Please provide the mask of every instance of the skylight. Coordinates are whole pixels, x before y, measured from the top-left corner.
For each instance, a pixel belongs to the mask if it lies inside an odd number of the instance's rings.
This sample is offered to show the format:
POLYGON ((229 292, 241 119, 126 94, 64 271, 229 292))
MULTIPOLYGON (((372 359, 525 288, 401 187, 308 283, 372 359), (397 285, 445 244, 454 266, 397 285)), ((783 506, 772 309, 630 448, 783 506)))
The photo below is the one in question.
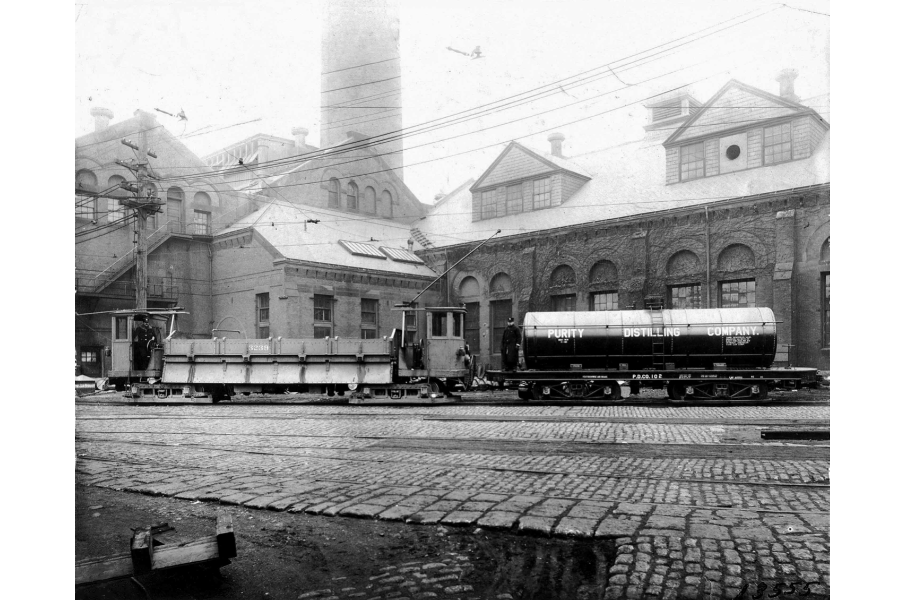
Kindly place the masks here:
POLYGON ((353 242, 340 240, 339 243, 350 253, 354 255, 367 256, 382 259, 386 258, 376 247, 370 244, 358 242, 353 242))
POLYGON ((408 262, 418 264, 423 264, 423 261, 413 253, 407 250, 399 248, 383 247, 381 245, 380 250, 393 260, 401 262, 408 262))

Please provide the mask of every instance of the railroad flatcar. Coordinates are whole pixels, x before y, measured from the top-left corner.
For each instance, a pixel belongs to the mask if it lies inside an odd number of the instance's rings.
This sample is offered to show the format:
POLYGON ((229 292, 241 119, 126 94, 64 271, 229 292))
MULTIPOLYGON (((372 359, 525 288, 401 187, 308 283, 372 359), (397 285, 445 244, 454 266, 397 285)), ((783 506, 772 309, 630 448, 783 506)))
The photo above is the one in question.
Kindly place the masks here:
POLYGON ((394 307, 401 313, 402 326, 387 336, 377 339, 354 339, 334 337, 294 339, 279 337, 260 339, 230 339, 213 336, 209 339, 194 339, 179 333, 176 320, 185 311, 170 309, 117 311, 113 313, 112 369, 109 374, 110 382, 135 401, 179 403, 216 402, 237 394, 257 392, 305 392, 350 395, 350 403, 438 403, 447 401, 453 388, 469 387, 474 367, 468 346, 464 340, 464 309, 459 307, 419 307, 414 303, 394 307))
POLYGON ((819 384, 817 369, 772 367, 777 349, 776 319, 771 309, 758 307, 681 310, 662 309, 661 299, 650 298, 644 310, 576 312, 532 312, 525 315, 522 332, 523 371, 487 371, 490 378, 507 387, 517 386, 521 399, 622 399, 622 381, 636 394, 641 387, 665 388, 671 400, 760 400, 766 398, 770 387, 813 387, 819 384))

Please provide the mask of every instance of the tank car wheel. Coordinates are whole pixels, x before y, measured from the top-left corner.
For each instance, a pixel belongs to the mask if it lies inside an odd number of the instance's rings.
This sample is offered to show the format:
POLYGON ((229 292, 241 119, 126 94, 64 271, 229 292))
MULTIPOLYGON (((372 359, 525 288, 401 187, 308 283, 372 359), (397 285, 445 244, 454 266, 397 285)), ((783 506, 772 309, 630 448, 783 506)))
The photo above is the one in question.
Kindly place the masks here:
POLYGON ((686 400, 687 396, 685 390, 685 385, 680 383, 672 382, 667 385, 667 392, 669 400, 675 403, 686 400))
POLYGON ((529 388, 525 390, 518 389, 518 398, 525 401, 529 401, 535 399, 535 393, 533 388, 529 388))

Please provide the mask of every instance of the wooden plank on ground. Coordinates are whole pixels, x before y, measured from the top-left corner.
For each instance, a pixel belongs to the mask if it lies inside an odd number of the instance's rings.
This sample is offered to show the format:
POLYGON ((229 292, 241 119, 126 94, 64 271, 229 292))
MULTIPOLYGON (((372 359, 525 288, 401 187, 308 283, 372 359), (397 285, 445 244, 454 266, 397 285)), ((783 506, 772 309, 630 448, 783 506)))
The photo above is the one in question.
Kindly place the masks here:
POLYGON ((219 559, 218 543, 216 535, 203 538, 182 544, 168 544, 155 548, 152 565, 153 571, 180 566, 185 566, 219 559))
POLYGON ((219 557, 225 559, 236 557, 237 553, 236 544, 234 534, 232 518, 230 514, 222 511, 217 513, 217 523, 216 534, 218 545, 219 557))
POLYGON ((76 563, 75 568, 75 586, 102 581, 131 577, 133 573, 131 553, 123 553, 123 554, 101 558, 84 560, 76 563))

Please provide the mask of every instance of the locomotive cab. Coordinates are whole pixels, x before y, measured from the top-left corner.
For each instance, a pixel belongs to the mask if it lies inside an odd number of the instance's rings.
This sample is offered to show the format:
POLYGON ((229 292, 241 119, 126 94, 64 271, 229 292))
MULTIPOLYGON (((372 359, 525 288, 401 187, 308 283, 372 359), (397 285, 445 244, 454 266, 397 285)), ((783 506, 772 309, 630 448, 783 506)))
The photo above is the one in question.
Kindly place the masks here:
POLYGON ((112 384, 119 390, 123 390, 128 382, 146 381, 150 378, 159 379, 162 374, 164 359, 163 341, 176 332, 176 314, 184 314, 184 311, 168 309, 156 310, 125 310, 113 312, 112 319, 111 368, 108 375, 112 384))
POLYGON ((469 372, 471 357, 464 340, 464 318, 466 310, 460 307, 426 307, 420 308, 415 305, 397 305, 394 309, 402 311, 402 328, 393 334, 398 348, 398 375, 404 377, 419 377, 465 379, 469 372))

